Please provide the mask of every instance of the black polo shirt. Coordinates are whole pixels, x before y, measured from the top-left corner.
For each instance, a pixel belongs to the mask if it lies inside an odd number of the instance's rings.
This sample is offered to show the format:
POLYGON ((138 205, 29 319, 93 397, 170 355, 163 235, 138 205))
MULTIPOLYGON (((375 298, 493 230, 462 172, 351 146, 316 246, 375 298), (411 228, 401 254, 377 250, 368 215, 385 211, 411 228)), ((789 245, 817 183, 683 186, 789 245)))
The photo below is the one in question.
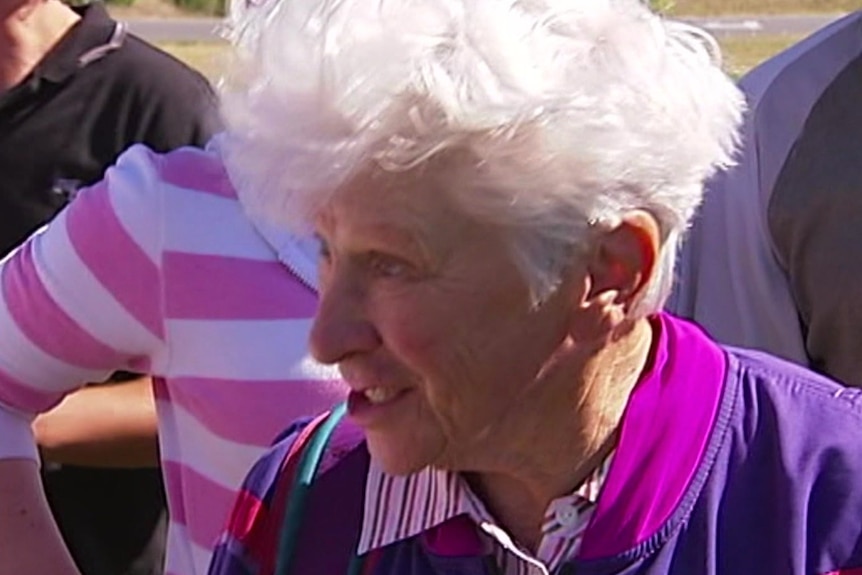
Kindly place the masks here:
POLYGON ((191 144, 202 145, 217 127, 214 97, 206 80, 168 55, 146 44, 134 36, 125 36, 100 5, 96 4, 82 10, 83 18, 43 61, 29 77, 17 86, 0 95, 0 254, 4 254, 53 216, 64 203, 69 188, 99 181, 106 167, 130 144, 142 142, 159 151, 191 144))
MULTIPOLYGON (((5 254, 53 216, 79 187, 98 181, 120 153, 133 143, 144 143, 161 152, 184 145, 203 145, 218 126, 214 96, 206 80, 168 55, 131 36, 109 17, 100 4, 80 9, 83 17, 23 82, 0 95, 0 256, 5 254)), ((161 572, 165 529, 164 492, 158 470, 106 470, 65 466, 58 470, 43 473, 49 501, 65 538, 84 575, 154 575, 161 572)))

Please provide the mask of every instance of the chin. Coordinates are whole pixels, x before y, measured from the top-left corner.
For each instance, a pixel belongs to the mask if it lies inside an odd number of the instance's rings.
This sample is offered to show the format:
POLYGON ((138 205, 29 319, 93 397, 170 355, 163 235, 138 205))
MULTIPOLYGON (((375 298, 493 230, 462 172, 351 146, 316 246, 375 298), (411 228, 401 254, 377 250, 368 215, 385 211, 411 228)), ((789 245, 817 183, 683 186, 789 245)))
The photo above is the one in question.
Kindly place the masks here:
POLYGON ((420 446, 412 445, 402 439, 398 441, 390 441, 385 437, 375 437, 374 432, 367 432, 366 436, 369 452, 372 458, 381 469, 388 474, 402 476, 417 472, 431 464, 432 458, 423 456, 424 449, 420 446))

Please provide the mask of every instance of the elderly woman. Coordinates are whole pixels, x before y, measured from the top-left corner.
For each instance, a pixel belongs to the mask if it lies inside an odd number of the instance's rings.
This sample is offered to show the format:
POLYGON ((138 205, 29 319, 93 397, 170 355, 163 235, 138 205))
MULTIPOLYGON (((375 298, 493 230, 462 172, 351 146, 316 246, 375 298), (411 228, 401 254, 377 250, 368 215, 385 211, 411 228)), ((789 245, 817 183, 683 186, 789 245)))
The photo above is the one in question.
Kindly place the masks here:
POLYGON ((364 573, 370 575, 495 574, 862 574, 862 395, 768 356, 721 348, 696 327, 659 311, 671 284, 676 245, 700 199, 703 179, 731 159, 742 105, 738 93, 716 64, 714 43, 696 30, 660 19, 634 0, 290 0, 248 16, 244 73, 228 92, 228 170, 244 189, 270 190, 255 208, 297 231, 313 228, 320 240, 320 303, 310 336, 313 353, 319 361, 337 365, 351 389, 346 411, 294 425, 251 473, 210 570, 211 575, 364 573))

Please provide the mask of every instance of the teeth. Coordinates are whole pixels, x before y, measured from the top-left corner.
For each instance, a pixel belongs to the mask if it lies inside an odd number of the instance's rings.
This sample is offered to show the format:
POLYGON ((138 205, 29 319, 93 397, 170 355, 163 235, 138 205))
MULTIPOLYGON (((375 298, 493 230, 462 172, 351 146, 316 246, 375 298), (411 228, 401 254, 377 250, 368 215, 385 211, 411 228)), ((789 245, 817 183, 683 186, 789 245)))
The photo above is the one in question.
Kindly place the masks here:
POLYGON ((378 387, 373 387, 364 391, 364 394, 371 404, 379 404, 384 403, 390 400, 398 393, 390 388, 378 387))

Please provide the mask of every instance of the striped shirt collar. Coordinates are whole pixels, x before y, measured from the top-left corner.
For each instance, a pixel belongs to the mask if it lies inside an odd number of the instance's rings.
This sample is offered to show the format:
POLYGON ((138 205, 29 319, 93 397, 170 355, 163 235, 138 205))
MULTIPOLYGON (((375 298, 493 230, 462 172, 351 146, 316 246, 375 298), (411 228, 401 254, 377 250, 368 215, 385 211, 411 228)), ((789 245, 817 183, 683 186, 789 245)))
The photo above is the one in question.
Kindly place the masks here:
MULTIPOLYGON (((546 511, 543 527, 543 540, 535 557, 516 546, 509 535, 497 523, 463 477, 457 473, 428 468, 407 476, 396 476, 385 473, 372 460, 366 484, 365 508, 358 548, 359 554, 425 533, 461 516, 466 516, 487 536, 484 540, 497 542, 496 549, 485 549, 479 553, 493 552, 498 556, 518 557, 522 566, 532 564, 541 571, 553 571, 562 561, 575 555, 609 469, 612 456, 608 456, 602 464, 572 493, 551 502, 546 511), (501 553, 501 547, 510 553, 501 553)), ((504 573, 524 571, 517 569, 504 569, 504 573)))

